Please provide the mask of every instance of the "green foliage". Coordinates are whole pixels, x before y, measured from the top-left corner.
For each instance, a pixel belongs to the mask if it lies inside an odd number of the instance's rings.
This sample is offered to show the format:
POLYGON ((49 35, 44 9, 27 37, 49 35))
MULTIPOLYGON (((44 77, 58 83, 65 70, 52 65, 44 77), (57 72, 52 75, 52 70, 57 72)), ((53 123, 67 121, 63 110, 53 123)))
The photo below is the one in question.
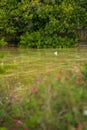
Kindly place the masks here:
POLYGON ((64 47, 66 46, 71 47, 76 44, 77 41, 75 40, 77 39, 76 30, 77 27, 86 27, 87 25, 87 11, 86 4, 87 4, 86 0, 71 0, 49 0, 34 0, 36 1, 22 0, 20 1, 16 0, 10 1, 12 0, 4 0, 6 1, 1 0, 0 3, 0 37, 2 38, 4 37, 8 43, 13 43, 17 45, 22 47, 39 48, 52 48, 60 46, 60 47, 64 47), (64 39, 68 39, 64 41, 68 42, 69 40, 69 43, 63 43, 59 45, 56 43, 60 43, 60 41, 58 41, 59 37, 61 37, 61 43, 63 40, 64 39), (72 39, 73 43, 71 43, 71 41, 72 39), (74 39, 73 37, 74 34, 74 39))
POLYGON ((4 127, 0 127, 0 130, 8 130, 4 127))
POLYGON ((2 74, 8 72, 8 70, 15 69, 17 69, 17 65, 11 64, 13 65, 7 64, 9 65, 5 65, 4 63, 1 63, 0 66, 0 74, 2 74))
POLYGON ((7 43, 4 38, 3 36, 0 41, 0 47, 2 47, 6 45, 7 45, 7 43))
POLYGON ((27 33, 21 36, 20 39, 21 39, 19 45, 21 47, 26 47, 35 48, 39 48, 40 38, 40 33, 38 32, 34 32, 29 34, 28 31, 27 33))
POLYGON ((83 75, 83 79, 86 80, 87 80, 87 62, 84 66, 85 70, 82 71, 83 75))
POLYGON ((5 51, 4 53, 3 49, 0 53, 0 74, 2 74, 8 72, 8 70, 15 69, 17 69, 17 63, 16 65, 15 61, 12 63, 8 64, 4 62, 4 59, 10 54, 7 50, 7 52, 5 51))
POLYGON ((1 66, 0 67, 0 74, 1 74, 6 72, 4 68, 1 66))

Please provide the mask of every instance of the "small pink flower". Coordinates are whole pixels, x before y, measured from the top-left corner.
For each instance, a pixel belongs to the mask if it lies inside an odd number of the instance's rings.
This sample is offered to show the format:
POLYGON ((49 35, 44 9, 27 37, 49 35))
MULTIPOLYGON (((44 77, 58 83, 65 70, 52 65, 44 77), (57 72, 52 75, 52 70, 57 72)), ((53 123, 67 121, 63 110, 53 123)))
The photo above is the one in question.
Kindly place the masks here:
POLYGON ((61 79, 61 75, 59 74, 57 74, 56 77, 57 80, 60 80, 61 79))
POLYGON ((84 62, 82 61, 81 60, 80 65, 84 65, 84 62))
POLYGON ((68 74, 66 74, 65 77, 66 81, 67 80, 70 78, 68 74))
POLYGON ((52 70, 54 68, 51 66, 49 66, 48 70, 52 70))
POLYGON ((77 66, 73 66, 72 71, 71 69, 72 74, 75 74, 80 71, 79 67, 77 66))
POLYGON ((16 123, 17 126, 19 126, 23 124, 19 119, 16 123))
POLYGON ((25 130, 29 130, 26 128, 22 129, 25 130))
POLYGON ((65 62, 65 60, 64 59, 60 59, 59 62, 65 62))
POLYGON ((70 77, 69 71, 65 71, 64 76, 67 81, 70 77))
POLYGON ((33 87, 31 91, 33 92, 31 93, 37 93, 38 92, 38 88, 34 87, 33 87))
POLYGON ((64 71, 62 68, 59 72, 60 74, 65 72, 64 71))
POLYGON ((81 84, 82 82, 82 76, 79 72, 76 82, 77 84, 81 84))
POLYGON ((23 122, 19 120, 15 120, 14 118, 14 121, 17 127, 18 126, 19 126, 23 124, 23 122))

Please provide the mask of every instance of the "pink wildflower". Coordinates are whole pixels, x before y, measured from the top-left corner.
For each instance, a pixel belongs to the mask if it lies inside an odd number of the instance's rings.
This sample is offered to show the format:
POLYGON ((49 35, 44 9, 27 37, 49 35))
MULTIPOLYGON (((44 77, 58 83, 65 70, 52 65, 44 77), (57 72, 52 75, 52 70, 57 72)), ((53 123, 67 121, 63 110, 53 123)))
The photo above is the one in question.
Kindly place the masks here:
POLYGON ((25 130, 29 130, 26 128, 22 129, 25 130))
POLYGON ((82 61, 81 60, 80 65, 84 65, 84 62, 82 61))
POLYGON ((66 72, 65 77, 66 80, 70 78, 69 76, 69 72, 66 72))
POLYGON ((64 73, 64 70, 62 69, 58 72, 60 73, 64 73))
POLYGON ((19 119, 17 122, 16 120, 16 125, 19 126, 23 124, 19 119))
POLYGON ((19 126, 23 124, 23 122, 19 120, 14 120, 14 121, 17 127, 18 126, 19 126))
POLYGON ((77 66, 73 66, 72 70, 72 74, 77 74, 75 73, 79 72, 79 67, 77 66))
POLYGON ((63 59, 58 60, 61 62, 65 62, 65 60, 63 59))
POLYGON ((61 75, 59 74, 56 75, 57 80, 60 80, 61 79, 61 75))
POLYGON ((49 66, 48 70, 52 70, 54 68, 51 66, 49 66))
POLYGON ((9 100, 13 103, 14 103, 18 102, 18 98, 16 93, 12 93, 9 98, 9 100))
POLYGON ((38 92, 38 88, 34 87, 33 87, 31 91, 33 92, 31 93, 37 93, 38 92))
POLYGON ((76 83, 78 84, 82 83, 82 74, 80 72, 77 74, 77 78, 76 83))

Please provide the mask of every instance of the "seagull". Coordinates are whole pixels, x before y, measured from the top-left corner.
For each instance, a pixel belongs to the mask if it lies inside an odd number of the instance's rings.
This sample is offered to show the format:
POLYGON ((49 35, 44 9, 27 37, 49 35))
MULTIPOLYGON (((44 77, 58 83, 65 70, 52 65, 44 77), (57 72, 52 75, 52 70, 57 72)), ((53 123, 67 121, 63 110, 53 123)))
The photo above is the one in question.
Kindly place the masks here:
POLYGON ((57 56, 58 54, 57 50, 56 52, 55 50, 54 55, 57 56))

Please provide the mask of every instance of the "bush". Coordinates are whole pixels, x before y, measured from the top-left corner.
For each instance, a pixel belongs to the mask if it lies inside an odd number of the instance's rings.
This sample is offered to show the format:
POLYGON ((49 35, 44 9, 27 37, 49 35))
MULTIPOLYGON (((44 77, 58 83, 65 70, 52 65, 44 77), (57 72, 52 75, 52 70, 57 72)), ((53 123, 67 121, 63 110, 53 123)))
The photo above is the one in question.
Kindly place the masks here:
POLYGON ((39 32, 27 33, 29 32, 26 33, 20 37, 20 40, 19 47, 24 47, 27 48, 25 47, 30 48, 39 48, 40 37, 40 33, 39 32))
POLYGON ((4 37, 2 37, 0 41, 0 47, 2 47, 8 44, 6 43, 8 42, 6 42, 4 37))
POLYGON ((20 37, 20 40, 19 47, 30 48, 56 48, 61 47, 59 48, 67 47, 71 47, 75 46, 78 40, 78 39, 75 38, 63 37, 58 36, 60 37, 56 36, 58 35, 53 34, 52 36, 48 35, 45 35, 43 31, 42 32, 38 31, 39 32, 34 32, 29 34, 28 32, 20 37))

